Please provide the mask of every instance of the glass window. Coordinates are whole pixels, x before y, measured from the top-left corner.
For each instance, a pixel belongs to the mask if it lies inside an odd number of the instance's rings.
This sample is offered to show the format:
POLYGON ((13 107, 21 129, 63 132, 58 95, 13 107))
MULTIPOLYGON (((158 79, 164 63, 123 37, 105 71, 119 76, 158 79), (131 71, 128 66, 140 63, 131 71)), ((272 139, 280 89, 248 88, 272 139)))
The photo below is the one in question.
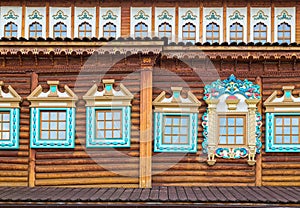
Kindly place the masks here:
POLYGON ((40 139, 43 140, 65 140, 66 136, 66 112, 64 111, 40 111, 41 121, 40 126, 40 139))
POLYGON ((260 22, 255 25, 254 26, 254 43, 260 42, 264 43, 267 42, 267 27, 264 23, 260 22))
POLYGON ((161 23, 163 24, 159 25, 158 31, 158 34, 160 38, 165 37, 166 37, 170 40, 172 36, 172 26, 169 24, 165 22, 166 23, 161 23))
POLYGON ((148 36, 148 27, 145 23, 141 22, 136 25, 135 26, 135 37, 138 37, 143 38, 148 36))
POLYGON ((218 42, 219 42, 220 38, 220 29, 219 25, 218 25, 215 23, 211 23, 206 26, 206 41, 211 43, 218 42))
POLYGON ((15 23, 11 22, 7 23, 4 27, 4 33, 5 37, 9 38, 13 37, 17 37, 18 27, 15 23))
POLYGON ((0 112, 0 140, 10 140, 10 112, 0 112))
POLYGON ((233 23, 230 27, 230 41, 233 42, 242 42, 243 40, 243 26, 241 24, 237 23, 233 23))
POLYGON ((101 139, 121 139, 122 137, 122 110, 96 110, 96 138, 101 139))
POLYGON ((245 143, 245 137, 246 133, 245 126, 245 116, 240 115, 236 116, 229 115, 227 116, 219 116, 219 140, 220 140, 219 144, 226 145, 244 145, 245 143))
POLYGON ((92 27, 89 23, 85 22, 84 22, 78 26, 78 34, 79 38, 88 37, 90 38, 92 35, 92 27))
POLYGON ((274 144, 300 144, 299 135, 299 121, 300 117, 298 116, 276 116, 275 119, 275 137, 274 144))
POLYGON ((162 144, 188 144, 189 142, 189 116, 170 116, 166 115, 165 117, 164 115, 163 138, 162 144))
POLYGON ((34 38, 42 37, 42 25, 37 22, 35 22, 30 25, 29 26, 29 37, 34 38))
POLYGON ((284 22, 279 25, 278 26, 278 42, 280 43, 287 42, 285 43, 290 43, 291 41, 291 26, 288 24, 284 22))
POLYGON ((54 25, 54 37, 60 37, 62 38, 67 37, 67 27, 64 23, 60 22, 54 25))
POLYGON ((183 25, 182 32, 182 38, 184 42, 190 42, 195 43, 196 41, 196 27, 195 25, 191 23, 186 23, 188 24, 183 25))
POLYGON ((112 37, 115 38, 116 38, 116 25, 113 25, 115 24, 108 22, 110 23, 105 24, 103 27, 103 37, 108 38, 112 37))

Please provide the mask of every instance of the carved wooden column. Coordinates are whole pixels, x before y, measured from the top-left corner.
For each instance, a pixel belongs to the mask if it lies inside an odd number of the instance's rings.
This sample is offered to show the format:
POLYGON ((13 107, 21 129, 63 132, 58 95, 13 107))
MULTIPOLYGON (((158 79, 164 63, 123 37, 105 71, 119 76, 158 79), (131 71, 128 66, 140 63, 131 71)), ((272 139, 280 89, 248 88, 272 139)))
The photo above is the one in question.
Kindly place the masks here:
MULTIPOLYGON (((36 150, 31 148, 30 147, 30 141, 29 143, 29 165, 28 182, 28 186, 30 187, 34 187, 35 185, 35 168, 36 150)), ((31 93, 38 85, 38 74, 37 74, 34 72, 32 72, 31 77, 31 93)))
POLYGON ((140 96, 140 167, 139 188, 150 188, 152 179, 151 175, 152 165, 152 124, 152 76, 153 64, 154 60, 149 57, 143 57, 141 65, 140 96))

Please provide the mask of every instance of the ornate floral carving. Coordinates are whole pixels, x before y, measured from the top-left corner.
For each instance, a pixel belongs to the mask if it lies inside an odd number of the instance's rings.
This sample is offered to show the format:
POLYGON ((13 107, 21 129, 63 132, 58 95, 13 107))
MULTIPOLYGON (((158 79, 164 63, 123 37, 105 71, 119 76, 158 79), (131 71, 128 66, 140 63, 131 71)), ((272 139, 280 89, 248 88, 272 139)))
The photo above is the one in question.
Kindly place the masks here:
POLYGON ((93 18, 93 15, 88 12, 87 10, 83 10, 81 14, 79 15, 78 16, 79 19, 81 20, 85 19, 90 20, 93 18))
POLYGON ((265 14, 263 10, 259 10, 256 15, 253 15, 254 20, 267 20, 269 16, 265 14))
POLYGON ((240 13, 240 11, 236 10, 235 10, 232 15, 229 16, 229 19, 232 20, 243 20, 245 16, 240 13))
POLYGON ((278 15, 277 16, 278 20, 285 20, 283 19, 288 20, 292 20, 290 19, 294 16, 287 14, 289 13, 285 10, 284 10, 278 15))
POLYGON ((214 10, 211 10, 209 14, 204 17, 208 20, 219 20, 221 16, 217 14, 218 13, 214 10))
POLYGON ((185 14, 181 16, 182 18, 182 20, 196 20, 197 16, 196 14, 195 16, 191 10, 188 10, 185 14))
POLYGON ((102 15, 103 20, 116 20, 118 16, 114 14, 112 10, 109 10, 105 13, 107 14, 102 15))
POLYGON ((68 16, 67 14, 66 16, 62 10, 58 10, 60 11, 56 11, 58 12, 54 15, 51 16, 56 20, 60 19, 65 20, 69 17, 68 16))
POLYGON ((14 14, 16 13, 12 10, 9 10, 6 15, 3 15, 3 18, 7 20, 10 19, 16 20, 19 16, 20 15, 14 14))
POLYGON ((149 14, 148 16, 143 10, 140 10, 135 16, 134 14, 134 18, 137 20, 144 19, 142 20, 147 20, 149 18, 149 14))
POLYGON ((161 14, 157 16, 159 20, 164 20, 164 19, 168 20, 172 20, 173 16, 172 14, 171 16, 167 10, 164 10, 161 14))
POLYGON ((34 20, 32 19, 36 19, 41 20, 44 16, 41 14, 40 13, 38 10, 34 10, 29 16, 28 14, 29 19, 34 20))

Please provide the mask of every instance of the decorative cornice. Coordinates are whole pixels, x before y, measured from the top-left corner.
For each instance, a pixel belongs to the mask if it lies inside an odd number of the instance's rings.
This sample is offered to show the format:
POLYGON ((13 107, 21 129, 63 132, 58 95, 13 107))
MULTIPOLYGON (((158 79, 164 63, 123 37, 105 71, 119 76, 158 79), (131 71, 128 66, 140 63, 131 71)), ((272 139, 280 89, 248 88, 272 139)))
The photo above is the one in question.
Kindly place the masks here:
POLYGON ((219 20, 221 16, 217 14, 218 13, 214 10, 211 10, 209 14, 204 17, 208 20, 219 20))
POLYGON ((280 20, 292 20, 290 19, 294 16, 287 14, 289 13, 285 10, 283 10, 278 16, 277 14, 277 19, 280 20))
POLYGON ((137 20, 141 20, 140 19, 144 20, 148 20, 149 16, 150 15, 148 15, 142 10, 140 10, 135 16, 134 14, 134 18, 137 20))
POLYGON ((171 16, 167 10, 164 10, 161 14, 157 16, 159 20, 172 20, 173 16, 172 14, 171 16))
POLYGON ((254 20, 267 20, 269 16, 265 14, 263 10, 259 10, 256 15, 253 15, 254 20))

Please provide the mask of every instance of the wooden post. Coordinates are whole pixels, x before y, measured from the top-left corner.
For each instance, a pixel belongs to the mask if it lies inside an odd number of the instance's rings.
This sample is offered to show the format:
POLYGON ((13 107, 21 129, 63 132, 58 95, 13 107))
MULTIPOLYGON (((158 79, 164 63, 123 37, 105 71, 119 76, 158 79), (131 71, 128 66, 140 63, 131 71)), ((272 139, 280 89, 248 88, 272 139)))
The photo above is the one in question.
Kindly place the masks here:
POLYGON ((250 27, 251 27, 250 23, 251 19, 251 11, 250 11, 251 9, 249 1, 247 4, 247 42, 250 42, 250 37, 251 31, 250 33, 251 29, 250 27))
MULTIPOLYGON (((28 186, 30 187, 34 187, 35 185, 35 164, 36 150, 30 148, 30 141, 29 144, 29 167, 28 182, 28 186)), ((38 85, 38 73, 37 75, 34 71, 31 75, 31 93, 38 85)))
POLYGON ((99 27, 100 13, 100 7, 99 9, 100 6, 98 1, 96 8, 96 24, 95 37, 97 37, 98 38, 103 36, 102 33, 100 37, 99 31, 99 27))
MULTIPOLYGON (((255 185, 257 186, 261 186, 262 184, 262 151, 261 149, 261 153, 256 155, 256 172, 255 177, 256 175, 255 181, 255 185)), ((262 94, 263 88, 262 81, 261 77, 257 77, 256 80, 256 84, 260 86, 260 93, 261 99, 259 103, 258 104, 258 111, 262 116, 263 110, 263 103, 262 94)))
MULTIPOLYGON (((297 24, 295 25, 296 29, 296 42, 299 43, 300 41, 300 24, 297 24)), ((299 23, 300 21, 300 4, 298 4, 300 3, 296 4, 296 22, 299 23)))
POLYGON ((50 22, 49 13, 50 8, 49 7, 49 1, 46 1, 46 38, 50 37, 49 36, 49 26, 50 22))
POLYGON ((24 1, 22 4, 22 21, 21 36, 24 37, 25 37, 25 25, 26 13, 25 15, 26 11, 26 6, 24 1))
POLYGON ((225 0, 223 3, 223 41, 221 42, 227 42, 226 37, 227 39, 227 3, 225 0))
POLYGON ((203 21, 203 1, 201 1, 200 4, 200 15, 199 19, 200 19, 199 29, 200 35, 199 33, 200 40, 199 40, 202 44, 203 42, 203 26, 204 28, 203 21))
MULTIPOLYGON (((179 28, 178 23, 179 25, 179 12, 178 3, 176 0, 175 7, 175 43, 176 41, 178 44, 179 41, 178 37, 179 33, 178 35, 179 28)), ((182 41, 181 39, 180 41, 182 41)))
POLYGON ((152 126, 152 72, 153 68, 152 64, 153 62, 150 57, 143 57, 141 65, 141 71, 140 88, 141 88, 140 95, 140 167, 139 188, 151 188, 152 177, 151 173, 152 167, 152 126))
POLYGON ((275 19, 274 18, 275 14, 274 3, 272 3, 271 6, 271 42, 274 42, 274 23, 275 19))
MULTIPOLYGON (((74 38, 75 26, 75 6, 73 2, 71 5, 71 38, 73 39, 74 38)), ((78 35, 77 33, 76 36, 78 35)))

